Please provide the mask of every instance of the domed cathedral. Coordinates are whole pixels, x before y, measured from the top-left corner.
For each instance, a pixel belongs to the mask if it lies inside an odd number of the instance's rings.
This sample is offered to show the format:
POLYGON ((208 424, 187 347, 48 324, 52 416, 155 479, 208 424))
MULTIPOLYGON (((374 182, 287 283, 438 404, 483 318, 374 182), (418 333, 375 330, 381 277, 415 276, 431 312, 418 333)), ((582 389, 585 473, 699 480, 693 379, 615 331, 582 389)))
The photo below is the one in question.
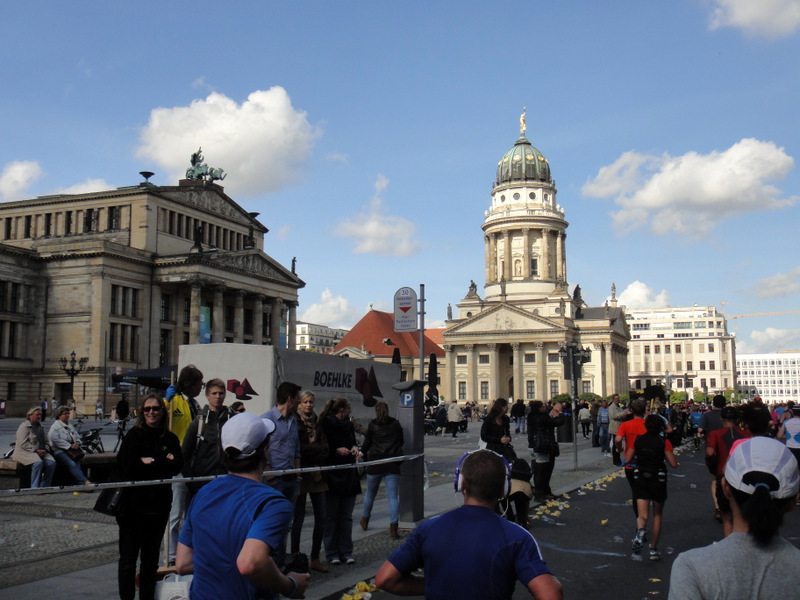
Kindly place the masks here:
POLYGON ((584 364, 576 393, 592 392, 604 396, 628 389, 627 346, 630 336, 623 309, 618 306, 612 284, 611 300, 601 307, 589 307, 583 302, 579 286, 570 294, 567 278, 565 210, 556 202, 557 191, 548 160, 526 137, 525 111, 520 118, 520 136, 498 163, 489 209, 484 213, 485 281, 482 298, 475 283, 471 281, 467 294, 456 306, 456 315, 448 305, 448 317, 443 335, 450 398, 486 402, 501 397, 546 400, 571 390, 559 354, 561 348, 573 344, 591 350, 591 358, 584 364))

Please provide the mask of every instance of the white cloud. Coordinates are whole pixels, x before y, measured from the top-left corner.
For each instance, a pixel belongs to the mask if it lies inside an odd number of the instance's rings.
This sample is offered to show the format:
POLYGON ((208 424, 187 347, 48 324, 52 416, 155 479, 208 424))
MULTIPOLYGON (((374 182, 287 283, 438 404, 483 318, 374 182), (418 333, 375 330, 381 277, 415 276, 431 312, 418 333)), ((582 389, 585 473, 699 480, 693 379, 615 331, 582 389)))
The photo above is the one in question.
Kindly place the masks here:
POLYGON ((612 215, 619 233, 647 225, 654 234, 662 235, 672 232, 697 237, 707 234, 722 220, 744 213, 781 208, 791 205, 797 198, 780 198, 781 190, 765 182, 784 178, 794 166, 794 160, 773 143, 745 138, 723 152, 714 151, 705 155, 694 152, 675 157, 665 154, 659 157, 627 152, 611 165, 601 168, 597 176, 583 186, 582 193, 588 196, 604 198, 613 197, 620 210, 612 215))
POLYGON ((351 328, 364 315, 364 311, 353 307, 347 299, 342 296, 335 296, 327 287, 321 294, 320 301, 311 305, 300 315, 298 321, 309 322, 336 328, 351 328))
POLYGON ((760 298, 779 297, 800 292, 800 265, 786 273, 778 274, 760 280, 755 286, 755 293, 760 298))
POLYGON ((15 161, 5 165, 0 175, 0 197, 4 201, 20 199, 23 191, 27 188, 42 175, 42 170, 37 162, 33 161, 15 161))
POLYGON ((326 159, 331 161, 338 162, 346 163, 349 158, 347 154, 341 153, 332 153, 327 155, 326 154, 326 159))
POLYGON ((629 309, 635 310, 639 309, 662 308, 670 307, 669 297, 667 291, 663 289, 660 293, 655 294, 654 290, 642 282, 637 280, 628 285, 622 293, 618 297, 619 304, 623 305, 629 309))
POLYGON ((52 193, 59 194, 80 194, 113 189, 113 187, 103 179, 88 179, 85 181, 66 188, 60 188, 52 193))
MULTIPOLYGON (((311 126, 307 120, 306 113, 293 108, 289 96, 283 88, 277 86, 265 91, 254 91, 242 105, 220 93, 212 92, 205 100, 195 100, 188 106, 152 109, 149 122, 142 132, 136 156, 150 160, 169 171, 167 178, 174 180, 169 184, 177 184, 177 180, 184 178, 191 154, 202 146, 206 164, 211 167, 224 169, 228 176, 222 183, 232 195, 256 195, 274 192, 299 179, 320 130, 311 126)), ((195 84, 203 85, 202 79, 195 84)))
POLYGON ((711 16, 710 28, 714 30, 723 27, 741 28, 747 35, 759 35, 775 38, 789 35, 800 27, 800 0, 714 0, 715 7, 711 16))
POLYGON ((736 350, 737 355, 755 353, 773 353, 779 350, 795 350, 800 349, 800 329, 784 329, 768 328, 763 331, 752 331, 750 335, 750 340, 748 341, 737 338, 736 350))
POLYGON ((420 244, 414 239, 416 234, 416 226, 410 221, 402 217, 387 214, 381 196, 387 187, 390 180, 379 174, 375 184, 375 194, 366 208, 366 212, 341 223, 336 230, 336 235, 343 238, 350 238, 355 244, 353 252, 357 254, 369 253, 387 256, 410 256, 416 253, 420 244))

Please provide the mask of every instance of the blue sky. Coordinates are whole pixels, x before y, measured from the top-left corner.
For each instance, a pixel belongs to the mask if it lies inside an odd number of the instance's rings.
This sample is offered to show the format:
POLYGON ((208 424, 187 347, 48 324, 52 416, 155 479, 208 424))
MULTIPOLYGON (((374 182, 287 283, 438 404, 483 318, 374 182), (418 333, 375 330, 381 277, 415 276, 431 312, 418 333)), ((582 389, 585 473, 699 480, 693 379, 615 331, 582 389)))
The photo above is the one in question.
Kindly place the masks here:
MULTIPOLYGON (((484 247, 481 227, 498 161, 519 135, 519 114, 527 107, 528 138, 549 160, 569 226, 566 239, 569 283, 579 283, 589 305, 601 305, 615 282, 618 296, 630 307, 714 305, 732 315, 800 310, 800 262, 797 242, 800 144, 800 0, 675 0, 671 2, 528 2, 481 2, 35 2, 6 4, 0 28, 0 82, 0 201, 137 184, 140 170, 155 171, 155 184, 175 185, 199 145, 209 165, 226 169, 225 191, 269 227, 264 250, 287 266, 296 255, 298 273, 308 284, 301 292, 299 318, 334 326, 352 326, 371 305, 387 311, 398 287, 426 285, 428 326, 443 323, 447 306, 465 297, 470 280, 484 282, 484 247)), ((731 319, 740 353, 800 348, 800 315, 731 319)))

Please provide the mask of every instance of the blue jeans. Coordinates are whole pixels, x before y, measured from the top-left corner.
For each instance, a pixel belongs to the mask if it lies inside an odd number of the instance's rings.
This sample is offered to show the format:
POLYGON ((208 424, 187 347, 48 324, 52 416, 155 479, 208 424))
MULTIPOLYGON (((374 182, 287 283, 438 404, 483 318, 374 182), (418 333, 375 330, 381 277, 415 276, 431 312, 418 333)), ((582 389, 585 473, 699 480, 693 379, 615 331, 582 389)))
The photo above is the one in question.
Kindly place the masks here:
POLYGON ((381 480, 385 478, 385 484, 387 497, 389 504, 389 509, 390 523, 398 523, 399 519, 399 488, 400 474, 367 474, 367 487, 364 499, 362 517, 369 519, 371 514, 374 502, 381 480))
POLYGON ((48 487, 52 486, 52 481, 56 465, 55 461, 47 459, 42 459, 32 464, 31 469, 31 488, 48 487), (42 477, 42 472, 45 475, 42 477))
POLYGON ((357 496, 343 496, 326 492, 326 520, 323 534, 326 557, 329 562, 335 559, 344 560, 348 556, 352 556, 353 548, 352 534, 353 512, 357 496))
POLYGON ((609 443, 609 423, 598 423, 599 436, 599 440, 601 452, 610 452, 609 443))
MULTIPOLYGON (((297 482, 295 475, 291 475, 291 479, 285 480, 279 478, 269 485, 284 495, 294 506, 299 494, 299 482, 297 482)), ((281 540, 279 547, 275 549, 274 559, 277 565, 282 568, 286 562, 286 552, 287 538, 292 525, 290 521, 281 540)))
POLYGON ((54 456, 58 465, 67 470, 76 483, 81 484, 85 484, 87 480, 78 463, 71 458, 69 456, 66 452, 57 452, 54 456))
POLYGON ((520 431, 522 433, 526 432, 526 416, 519 416, 515 418, 515 429, 520 431))

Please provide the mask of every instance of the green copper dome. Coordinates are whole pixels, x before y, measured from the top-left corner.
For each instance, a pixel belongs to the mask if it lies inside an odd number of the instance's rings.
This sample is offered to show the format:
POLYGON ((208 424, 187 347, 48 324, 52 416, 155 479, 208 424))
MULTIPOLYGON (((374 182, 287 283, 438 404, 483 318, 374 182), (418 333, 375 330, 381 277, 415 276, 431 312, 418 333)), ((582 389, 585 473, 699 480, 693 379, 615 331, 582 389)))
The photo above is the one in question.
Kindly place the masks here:
POLYGON ((548 161, 529 141, 523 134, 517 140, 515 144, 504 156, 498 164, 495 186, 513 182, 538 181, 551 182, 551 175, 548 161))

